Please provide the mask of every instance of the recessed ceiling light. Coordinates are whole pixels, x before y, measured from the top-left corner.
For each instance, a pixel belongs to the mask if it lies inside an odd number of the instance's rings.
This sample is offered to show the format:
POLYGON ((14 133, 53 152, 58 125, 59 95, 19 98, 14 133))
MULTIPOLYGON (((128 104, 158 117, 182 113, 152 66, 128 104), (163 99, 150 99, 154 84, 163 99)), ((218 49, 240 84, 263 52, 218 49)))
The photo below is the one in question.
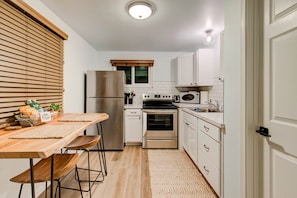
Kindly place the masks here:
POLYGON ((131 16, 136 19, 145 19, 149 17, 154 11, 153 5, 145 1, 134 1, 128 5, 128 11, 131 16))

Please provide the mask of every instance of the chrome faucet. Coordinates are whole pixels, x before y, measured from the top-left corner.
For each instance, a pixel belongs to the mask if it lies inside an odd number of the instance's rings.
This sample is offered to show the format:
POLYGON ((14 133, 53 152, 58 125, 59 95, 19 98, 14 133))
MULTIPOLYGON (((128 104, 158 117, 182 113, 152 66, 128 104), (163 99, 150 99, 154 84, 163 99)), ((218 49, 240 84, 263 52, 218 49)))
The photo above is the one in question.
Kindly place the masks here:
POLYGON ((210 102, 209 100, 208 104, 213 106, 217 111, 220 111, 220 106, 218 100, 214 100, 210 99, 210 102), (215 104, 212 102, 213 101, 217 104, 215 104))

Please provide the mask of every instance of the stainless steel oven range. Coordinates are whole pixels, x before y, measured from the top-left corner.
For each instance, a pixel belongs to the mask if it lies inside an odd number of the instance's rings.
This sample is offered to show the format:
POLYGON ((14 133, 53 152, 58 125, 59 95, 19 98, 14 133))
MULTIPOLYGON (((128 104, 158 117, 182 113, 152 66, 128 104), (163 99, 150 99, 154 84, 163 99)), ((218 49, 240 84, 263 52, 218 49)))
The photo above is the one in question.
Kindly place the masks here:
POLYGON ((168 94, 143 94, 143 148, 177 148, 178 143, 177 128, 177 109, 172 103, 172 95, 168 94))

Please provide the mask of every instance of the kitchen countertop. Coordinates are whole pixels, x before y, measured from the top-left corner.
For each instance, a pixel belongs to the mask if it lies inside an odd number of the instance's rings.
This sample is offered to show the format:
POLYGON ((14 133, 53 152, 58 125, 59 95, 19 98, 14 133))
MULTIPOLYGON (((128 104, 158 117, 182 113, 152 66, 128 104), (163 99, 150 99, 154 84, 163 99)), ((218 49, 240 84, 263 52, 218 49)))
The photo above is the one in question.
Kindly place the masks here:
MULTIPOLYGON (((205 105, 189 103, 173 103, 176 107, 184 109, 182 110, 194 116, 218 127, 223 129, 225 126, 223 120, 223 112, 196 112, 190 109, 197 107, 201 107, 205 106, 205 105)), ((140 104, 125 104, 124 109, 142 109, 142 105, 140 104)))
POLYGON ((124 107, 124 109, 142 109, 142 105, 140 104, 125 104, 124 107))
POLYGON ((225 126, 223 120, 223 112, 196 112, 190 109, 186 108, 184 108, 183 111, 188 113, 205 121, 218 127, 222 129, 226 127, 225 126))
POLYGON ((204 105, 192 103, 174 103, 172 104, 179 108, 187 108, 194 107, 192 108, 197 107, 206 106, 204 105))

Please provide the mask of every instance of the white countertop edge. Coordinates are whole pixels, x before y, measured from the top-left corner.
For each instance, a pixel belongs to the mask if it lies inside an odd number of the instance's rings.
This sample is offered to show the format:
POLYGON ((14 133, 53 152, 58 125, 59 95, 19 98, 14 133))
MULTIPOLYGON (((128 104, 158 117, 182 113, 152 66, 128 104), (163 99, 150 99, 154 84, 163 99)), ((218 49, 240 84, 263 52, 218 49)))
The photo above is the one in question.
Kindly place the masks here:
POLYGON ((223 129, 225 128, 225 126, 223 122, 223 113, 221 112, 213 112, 209 113, 205 112, 195 112, 189 109, 185 108, 184 107, 183 111, 188 113, 198 118, 210 123, 211 124, 215 125, 215 126, 220 128, 223 129))
POLYGON ((142 109, 142 105, 134 104, 125 104, 124 107, 124 109, 142 109))
POLYGON ((179 108, 196 107, 204 106, 203 105, 203 104, 189 103, 174 103, 172 104, 179 108))

